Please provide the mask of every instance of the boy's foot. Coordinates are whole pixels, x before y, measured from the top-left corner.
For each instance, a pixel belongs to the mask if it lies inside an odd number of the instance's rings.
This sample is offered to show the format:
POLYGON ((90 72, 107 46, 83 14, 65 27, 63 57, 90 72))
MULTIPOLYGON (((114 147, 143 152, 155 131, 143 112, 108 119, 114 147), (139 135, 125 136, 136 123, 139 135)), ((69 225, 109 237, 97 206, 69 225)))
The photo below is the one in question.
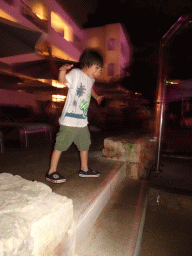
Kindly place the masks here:
POLYGON ((53 183, 61 183, 66 182, 65 176, 64 178, 62 175, 60 175, 57 171, 55 172, 54 172, 50 174, 47 172, 45 177, 47 181, 49 181, 53 183))
POLYGON ((99 172, 91 170, 92 169, 88 169, 88 171, 84 171, 80 170, 79 172, 79 176, 82 177, 99 177, 100 176, 99 172))

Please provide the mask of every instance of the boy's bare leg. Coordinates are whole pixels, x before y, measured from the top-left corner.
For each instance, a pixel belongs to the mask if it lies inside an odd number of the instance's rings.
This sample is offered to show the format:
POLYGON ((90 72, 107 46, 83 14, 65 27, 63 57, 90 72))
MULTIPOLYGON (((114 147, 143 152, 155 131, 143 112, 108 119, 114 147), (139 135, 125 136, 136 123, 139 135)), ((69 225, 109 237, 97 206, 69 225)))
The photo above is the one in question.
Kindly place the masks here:
POLYGON ((80 151, 80 155, 81 169, 79 172, 79 176, 82 177, 98 177, 100 176, 99 172, 91 170, 92 169, 88 169, 88 151, 80 151))
POLYGON ((60 157, 62 153, 62 151, 59 151, 56 149, 55 148, 52 154, 50 166, 49 172, 48 173, 50 174, 54 172, 56 172, 56 171, 60 157))
POLYGON ((87 171, 88 169, 88 151, 80 151, 80 160, 81 170, 83 171, 87 171))

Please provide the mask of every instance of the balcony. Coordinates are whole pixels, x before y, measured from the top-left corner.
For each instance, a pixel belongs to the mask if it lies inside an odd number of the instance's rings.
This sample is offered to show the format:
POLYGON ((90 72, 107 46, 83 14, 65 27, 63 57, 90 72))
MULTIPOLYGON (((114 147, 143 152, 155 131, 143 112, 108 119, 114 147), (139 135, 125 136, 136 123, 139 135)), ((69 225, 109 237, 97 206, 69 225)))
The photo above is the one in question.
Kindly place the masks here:
POLYGON ((22 3, 22 6, 21 13, 24 17, 30 21, 35 25, 45 32, 48 33, 48 20, 42 19, 39 18, 32 10, 29 6, 24 3, 22 3))

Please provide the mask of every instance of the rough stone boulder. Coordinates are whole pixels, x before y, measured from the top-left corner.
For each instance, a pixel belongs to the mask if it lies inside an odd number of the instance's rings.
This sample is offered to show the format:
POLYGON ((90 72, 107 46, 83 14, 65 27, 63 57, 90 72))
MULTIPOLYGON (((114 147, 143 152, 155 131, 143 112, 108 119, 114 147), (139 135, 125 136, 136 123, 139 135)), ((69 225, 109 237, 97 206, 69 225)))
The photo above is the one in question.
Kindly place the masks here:
POLYGON ((104 141, 104 148, 102 152, 103 156, 107 158, 120 161, 126 161, 127 176, 137 179, 140 178, 144 178, 147 176, 149 168, 152 166, 155 160, 155 151, 156 145, 154 140, 148 135, 143 135, 127 134, 122 136, 106 138, 104 141))
POLYGON ((74 255, 74 245, 69 242, 74 240, 72 239, 74 226, 73 221, 73 208, 72 201, 66 197, 53 193, 50 187, 42 183, 36 181, 32 182, 24 179, 19 176, 15 176, 7 173, 2 173, 0 176, 0 256, 32 256, 65 255, 70 256, 74 255))

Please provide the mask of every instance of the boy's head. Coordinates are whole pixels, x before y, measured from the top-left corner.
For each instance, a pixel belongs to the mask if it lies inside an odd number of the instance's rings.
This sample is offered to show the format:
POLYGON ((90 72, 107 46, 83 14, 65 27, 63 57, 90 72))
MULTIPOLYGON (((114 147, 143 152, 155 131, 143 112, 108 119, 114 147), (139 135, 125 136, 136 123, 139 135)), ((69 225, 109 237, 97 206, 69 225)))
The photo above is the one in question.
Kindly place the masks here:
POLYGON ((86 68, 90 68, 92 65, 96 65, 100 67, 101 68, 103 68, 103 59, 101 55, 95 50, 91 49, 86 49, 82 54, 80 58, 80 68, 82 69, 86 68))

